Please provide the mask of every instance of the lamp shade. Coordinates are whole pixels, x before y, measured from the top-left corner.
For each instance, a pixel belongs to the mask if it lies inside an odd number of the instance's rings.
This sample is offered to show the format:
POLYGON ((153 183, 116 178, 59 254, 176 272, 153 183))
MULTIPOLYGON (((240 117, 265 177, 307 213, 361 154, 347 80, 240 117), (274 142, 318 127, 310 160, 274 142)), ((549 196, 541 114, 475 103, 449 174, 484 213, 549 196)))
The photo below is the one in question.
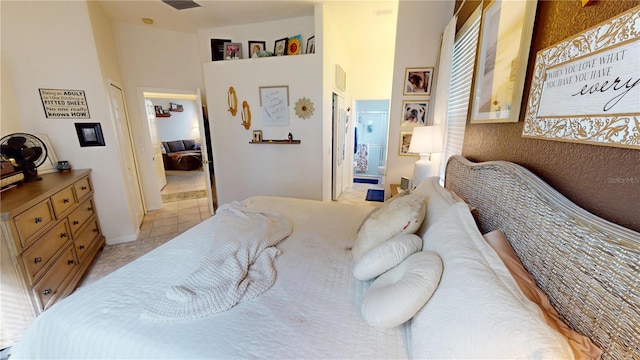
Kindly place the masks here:
POLYGON ((442 151, 442 133, 439 126, 422 126, 420 127, 415 127, 413 130, 409 147, 408 152, 421 154, 428 153, 437 153, 442 151))

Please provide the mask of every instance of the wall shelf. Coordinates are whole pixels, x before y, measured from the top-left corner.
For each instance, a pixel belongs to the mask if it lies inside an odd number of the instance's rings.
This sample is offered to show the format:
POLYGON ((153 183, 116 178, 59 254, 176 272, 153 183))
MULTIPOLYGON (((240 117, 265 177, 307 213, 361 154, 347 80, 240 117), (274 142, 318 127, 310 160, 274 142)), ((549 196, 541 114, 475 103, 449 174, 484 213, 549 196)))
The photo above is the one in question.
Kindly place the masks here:
POLYGON ((283 140, 279 140, 267 139, 259 142, 255 141, 250 141, 249 144, 300 144, 302 140, 292 140, 290 141, 286 139, 283 140))

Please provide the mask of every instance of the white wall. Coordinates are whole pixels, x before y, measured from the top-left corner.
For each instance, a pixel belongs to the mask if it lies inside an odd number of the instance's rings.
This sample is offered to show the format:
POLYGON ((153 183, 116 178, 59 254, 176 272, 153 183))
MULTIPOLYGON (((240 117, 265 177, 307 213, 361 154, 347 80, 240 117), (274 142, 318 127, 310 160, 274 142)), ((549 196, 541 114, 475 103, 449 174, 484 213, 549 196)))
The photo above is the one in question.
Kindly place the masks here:
POLYGON ((158 105, 166 109, 170 109, 170 103, 175 103, 183 106, 183 112, 170 111, 171 117, 157 117, 156 120, 158 134, 160 141, 168 141, 190 139, 200 139, 199 124, 194 102, 190 100, 189 101, 173 99, 160 99, 150 98, 154 105, 158 105))
POLYGON ((85 2, 48 2, 2 1, 1 21, 2 51, 2 108, 9 106, 14 109, 2 113, 2 133, 5 134, 5 120, 9 131, 21 131, 48 136, 59 159, 69 160, 74 169, 91 168, 97 212, 103 232, 109 244, 131 237, 130 217, 111 116, 105 79, 101 76, 103 70, 100 66, 89 11, 85 2), (38 92, 38 88, 71 89, 85 91, 91 119, 46 119, 38 92), (96 122, 101 124, 106 146, 102 147, 80 147, 74 126, 75 122, 96 122), (12 118, 4 118, 7 112, 12 118))
POLYGON ((125 95, 134 141, 134 146, 137 158, 142 187, 148 211, 162 207, 157 180, 144 104, 143 90, 172 93, 182 93, 178 90, 187 90, 193 93, 197 89, 203 89, 202 67, 200 62, 197 34, 162 30, 150 26, 116 23, 112 26, 125 95))
MULTIPOLYGON (((400 1, 398 9, 398 21, 396 39, 392 97, 390 112, 390 118, 387 166, 385 183, 399 183, 402 176, 413 177, 413 166, 418 157, 398 155, 400 130, 410 130, 410 128, 400 129, 400 118, 402 111, 402 101, 408 99, 423 99, 430 100, 430 116, 432 116, 434 97, 403 97, 403 91, 405 68, 410 67, 436 67, 440 49, 440 36, 453 14, 454 2, 450 1, 400 1)), ((436 83, 435 78, 439 69, 435 68, 434 84, 436 83)), ((434 175, 438 175, 438 169, 434 169, 434 175)), ((430 93, 435 94, 435 86, 430 93)))
POLYGON ((322 141, 321 130, 322 126, 321 93, 321 59, 318 54, 209 62, 204 65, 205 80, 208 97, 208 107, 213 145, 213 156, 218 200, 221 204, 255 195, 273 195, 322 200, 322 141), (289 87, 290 125, 286 127, 263 127, 259 96, 259 86, 285 85, 289 87), (263 139, 286 139, 289 132, 302 143, 298 145, 249 144, 253 130, 263 130, 263 139), (312 117, 304 120, 297 117, 294 110, 295 104, 302 97, 310 98, 316 108, 312 117), (233 117, 228 110, 228 88, 234 86, 238 100, 238 113, 233 117), (246 130, 242 124, 241 114, 243 101, 248 101, 252 116, 250 129, 246 130))

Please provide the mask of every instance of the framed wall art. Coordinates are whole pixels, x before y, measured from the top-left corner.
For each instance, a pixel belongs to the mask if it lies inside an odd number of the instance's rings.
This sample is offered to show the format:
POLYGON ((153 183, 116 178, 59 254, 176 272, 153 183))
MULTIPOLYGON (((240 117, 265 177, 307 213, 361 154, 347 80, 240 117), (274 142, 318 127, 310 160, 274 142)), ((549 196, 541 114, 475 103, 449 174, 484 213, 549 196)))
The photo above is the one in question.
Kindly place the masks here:
POLYGON ((412 136, 412 130, 401 130, 400 132, 399 147, 399 151, 398 155, 401 156, 419 156, 418 154, 410 153, 409 152, 409 148, 412 136))
POLYGON ((425 100, 414 100, 409 101, 403 101, 401 123, 401 127, 410 127, 417 126, 432 125, 428 120, 429 101, 425 100))
POLYGON ((81 147, 98 146, 105 146, 103 135, 100 123, 75 123, 75 126, 80 145, 81 147))
POLYGON ((285 85, 283 86, 265 86, 259 88, 263 127, 273 126, 289 126, 289 113, 290 109, 289 104, 289 87, 285 85))
POLYGON ((537 53, 526 111, 522 136, 541 139, 640 149, 640 65, 640 29, 637 22, 640 17, 640 5, 632 9, 585 31, 537 53))
POLYGON ((224 43, 224 48, 225 60, 229 60, 242 59, 242 51, 241 44, 239 43, 227 42, 228 43, 224 43))
POLYGON ((509 1, 493 0, 483 11, 481 25, 479 46, 474 75, 471 116, 470 123, 518 122, 519 118, 520 108, 524 85, 535 16, 537 1, 509 1))
POLYGON ((404 95, 431 95, 432 82, 434 69, 433 67, 424 67, 422 68, 406 68, 405 73, 405 78, 404 95))
POLYGON ((310 36, 312 37, 308 38, 306 46, 306 50, 305 53, 307 54, 311 54, 315 53, 315 36, 310 36))

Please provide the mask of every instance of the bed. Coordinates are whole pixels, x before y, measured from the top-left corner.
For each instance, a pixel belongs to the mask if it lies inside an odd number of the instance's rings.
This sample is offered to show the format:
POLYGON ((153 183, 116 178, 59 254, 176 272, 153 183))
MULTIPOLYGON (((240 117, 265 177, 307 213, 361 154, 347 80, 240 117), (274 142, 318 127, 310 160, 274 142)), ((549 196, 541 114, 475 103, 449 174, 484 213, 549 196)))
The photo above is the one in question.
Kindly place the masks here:
MULTIPOLYGON (((512 357, 521 340, 525 355, 517 357, 546 358, 567 350, 567 343, 550 330, 527 333, 529 321, 539 327, 543 317, 537 307, 526 300, 497 254, 477 238, 498 228, 503 231, 518 257, 565 322, 600 348, 604 359, 640 358, 640 233, 612 224, 580 209, 521 166, 506 162, 472 163, 457 155, 448 161, 444 190, 434 177, 419 185, 412 193, 425 195, 425 211, 415 234, 425 241, 423 251, 439 253, 444 268, 429 299, 406 321, 391 327, 371 326, 361 307, 376 279, 364 281, 354 278, 354 267, 364 257, 353 258, 366 222, 377 221, 367 208, 306 200, 260 196, 244 200, 241 205, 256 212, 279 214, 291 220, 293 231, 276 246, 278 253, 273 263, 276 275, 274 283, 261 294, 213 315, 178 321, 150 321, 141 316, 162 294, 200 269, 207 252, 227 245, 212 235, 217 229, 216 216, 91 285, 80 289, 39 316, 13 350, 12 358, 326 358, 411 358, 512 357), (450 234, 470 234, 475 245, 431 240, 440 227, 450 234), (518 316, 500 309, 491 314, 494 293, 505 293, 518 316), (461 303, 476 290, 483 296, 475 306, 461 303), (487 270, 478 274, 466 273, 465 266, 472 263, 487 270), (479 284, 496 281, 500 290, 482 288, 479 284), (534 343, 550 339, 556 343, 538 349, 534 343), (453 221, 444 214, 458 216, 453 221), (506 330, 493 328, 506 324, 506 330)), ((387 209, 412 195, 404 195, 383 206, 387 209)))

